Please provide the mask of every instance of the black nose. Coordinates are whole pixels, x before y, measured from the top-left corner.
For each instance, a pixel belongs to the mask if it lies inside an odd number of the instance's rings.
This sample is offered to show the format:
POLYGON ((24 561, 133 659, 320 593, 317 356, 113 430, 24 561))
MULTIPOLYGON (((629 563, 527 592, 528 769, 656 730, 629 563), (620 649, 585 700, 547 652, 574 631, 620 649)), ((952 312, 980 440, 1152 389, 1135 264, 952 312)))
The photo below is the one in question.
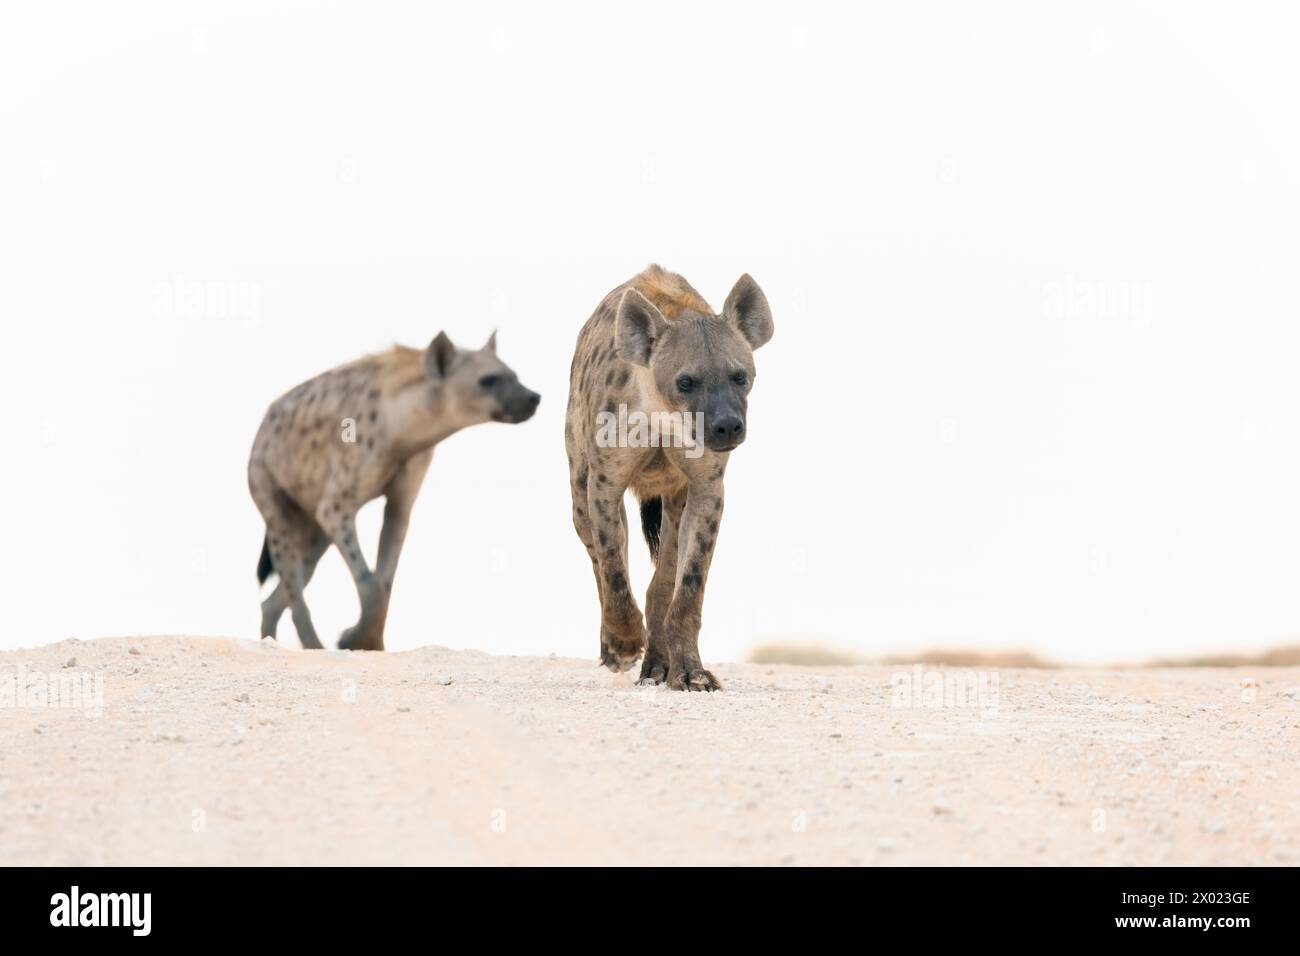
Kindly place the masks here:
POLYGON ((737 440, 743 435, 745 426, 743 420, 737 416, 730 415, 714 419, 711 425, 711 432, 715 439, 722 441, 732 441, 737 440))
POLYGON ((539 405, 541 396, 537 393, 531 392, 527 395, 526 402, 530 408, 535 408, 539 405))

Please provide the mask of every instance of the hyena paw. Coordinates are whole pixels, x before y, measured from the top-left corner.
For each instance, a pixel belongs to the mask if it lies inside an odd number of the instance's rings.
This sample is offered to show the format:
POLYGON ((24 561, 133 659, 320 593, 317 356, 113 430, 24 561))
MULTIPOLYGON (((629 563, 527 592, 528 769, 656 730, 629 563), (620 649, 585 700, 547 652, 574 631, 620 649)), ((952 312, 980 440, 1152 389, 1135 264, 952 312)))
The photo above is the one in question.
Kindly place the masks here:
POLYGON ((629 670, 640 658, 645 645, 644 631, 630 635, 621 635, 603 629, 601 645, 601 663, 610 670, 619 673, 629 670))
POLYGON ((338 645, 339 650, 382 650, 382 638, 376 640, 371 632, 371 628, 358 624, 348 628, 341 633, 338 645))
POLYGON ((722 690, 722 685, 712 673, 701 668, 670 672, 667 681, 669 689, 681 691, 704 691, 709 692, 722 690))
POLYGON ((667 669, 665 665, 661 664, 655 664, 647 669, 643 668, 638 684, 645 686, 650 686, 662 684, 666 680, 667 669))
POLYGON ((638 682, 641 685, 650 686, 662 684, 666 680, 669 668, 668 660, 665 655, 655 652, 653 648, 647 651, 638 682))
POLYGON ((613 650, 609 645, 604 645, 601 652, 601 665, 616 673, 625 672, 634 666, 640 655, 639 649, 631 656, 621 655, 613 650))

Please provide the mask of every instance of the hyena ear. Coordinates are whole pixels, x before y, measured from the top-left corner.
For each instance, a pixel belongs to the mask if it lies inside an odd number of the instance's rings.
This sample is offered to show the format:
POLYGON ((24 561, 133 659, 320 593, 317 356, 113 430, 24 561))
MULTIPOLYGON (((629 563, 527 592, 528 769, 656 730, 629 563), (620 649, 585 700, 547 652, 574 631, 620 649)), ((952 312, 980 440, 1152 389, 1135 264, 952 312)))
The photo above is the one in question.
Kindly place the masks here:
POLYGON ((489 337, 483 349, 495 355, 496 353, 497 337, 497 330, 494 330, 489 337))
POLYGON ((436 336, 427 348, 424 356, 426 372, 430 378, 437 380, 445 377, 452 363, 455 353, 455 347, 444 331, 436 336))
POLYGON ((635 289, 628 289, 621 298, 617 309, 615 325, 615 351, 619 358, 632 364, 645 367, 649 365, 651 353, 655 342, 666 328, 666 321, 658 309, 643 295, 635 289))
POLYGON ((724 305, 722 315, 737 328, 753 349, 757 349, 770 340, 774 332, 772 315, 766 296, 750 275, 743 274, 729 294, 724 305))

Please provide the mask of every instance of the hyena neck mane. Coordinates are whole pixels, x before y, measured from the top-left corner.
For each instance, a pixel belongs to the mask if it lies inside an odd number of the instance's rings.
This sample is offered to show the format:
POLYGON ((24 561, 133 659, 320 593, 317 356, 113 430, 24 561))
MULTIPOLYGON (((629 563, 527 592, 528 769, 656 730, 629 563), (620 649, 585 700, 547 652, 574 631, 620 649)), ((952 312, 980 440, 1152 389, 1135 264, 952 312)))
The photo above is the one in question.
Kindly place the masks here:
POLYGON ((370 354, 342 367, 342 370, 356 369, 365 373, 387 397, 408 388, 430 382, 423 361, 423 353, 418 349, 400 345, 395 345, 386 351, 370 354))
POLYGON ((628 283, 655 305, 666 319, 673 320, 688 312, 713 316, 713 311, 705 299, 681 276, 667 270, 656 264, 652 264, 628 283))
POLYGON ((424 354, 421 350, 398 345, 386 352, 366 357, 355 364, 367 366, 383 403, 394 452, 402 458, 427 450, 473 422, 463 420, 456 412, 445 384, 430 379, 424 366, 424 354))

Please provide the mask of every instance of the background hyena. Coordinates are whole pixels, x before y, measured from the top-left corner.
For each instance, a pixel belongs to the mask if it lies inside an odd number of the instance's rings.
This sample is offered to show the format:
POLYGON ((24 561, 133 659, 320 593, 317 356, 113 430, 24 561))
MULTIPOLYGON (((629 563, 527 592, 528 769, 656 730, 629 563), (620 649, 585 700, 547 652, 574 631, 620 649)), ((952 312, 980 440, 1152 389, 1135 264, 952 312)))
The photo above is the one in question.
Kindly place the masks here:
POLYGON ((412 506, 437 443, 462 428, 489 421, 518 423, 532 417, 541 397, 523 386, 496 354, 495 332, 482 350, 460 350, 441 332, 424 351, 401 347, 333 369, 294 388, 270 406, 254 442, 248 472, 251 495, 268 525, 257 577, 263 583, 274 569, 281 580, 262 606, 261 635, 275 637, 278 619, 288 607, 303 647, 321 648, 302 594, 320 558, 332 542, 340 550, 356 583, 361 603, 360 621, 341 635, 340 648, 381 650, 390 593, 412 506), (365 503, 383 494, 387 498, 376 566, 372 573, 360 551, 354 516, 365 503))
POLYGON ((627 670, 645 650, 640 681, 691 690, 721 689, 715 677, 703 668, 697 646, 704 590, 723 509, 723 480, 729 454, 745 437, 746 400, 755 375, 752 351, 770 340, 774 324, 765 295, 750 276, 741 276, 717 315, 682 277, 653 266, 607 295, 579 334, 572 369, 566 428, 575 527, 592 560, 601 606, 601 661, 612 670, 627 670), (663 438, 657 447, 604 447, 597 441, 599 413, 617 414, 621 405, 631 413, 678 412, 692 447, 674 447, 663 438), (629 487, 640 500, 643 530, 656 566, 647 596, 645 622, 630 591, 627 570, 627 531, 623 497, 629 487), (703 436, 694 434, 696 421, 703 422, 703 436))

